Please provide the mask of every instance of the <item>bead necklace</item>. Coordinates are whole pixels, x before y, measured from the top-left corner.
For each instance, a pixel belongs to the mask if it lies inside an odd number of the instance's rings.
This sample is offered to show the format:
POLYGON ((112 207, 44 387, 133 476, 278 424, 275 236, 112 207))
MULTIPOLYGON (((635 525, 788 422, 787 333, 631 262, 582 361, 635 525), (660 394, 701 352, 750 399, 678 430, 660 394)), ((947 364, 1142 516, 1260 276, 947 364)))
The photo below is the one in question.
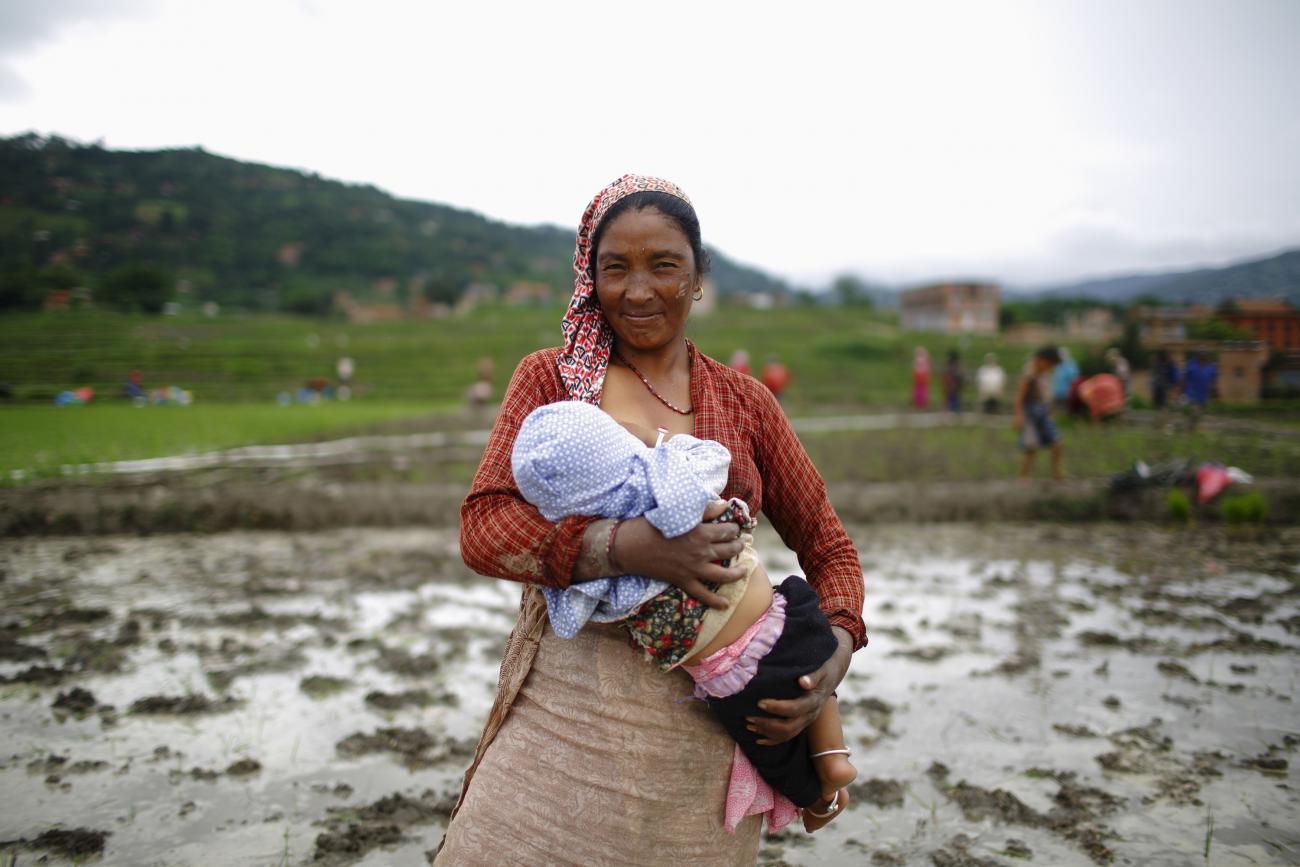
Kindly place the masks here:
POLYGON ((675 405, 658 392, 646 377, 640 372, 638 368, 618 352, 614 351, 615 357, 635 374, 642 382, 649 392, 665 406, 676 413, 685 416, 693 414, 693 409, 682 409, 675 405))

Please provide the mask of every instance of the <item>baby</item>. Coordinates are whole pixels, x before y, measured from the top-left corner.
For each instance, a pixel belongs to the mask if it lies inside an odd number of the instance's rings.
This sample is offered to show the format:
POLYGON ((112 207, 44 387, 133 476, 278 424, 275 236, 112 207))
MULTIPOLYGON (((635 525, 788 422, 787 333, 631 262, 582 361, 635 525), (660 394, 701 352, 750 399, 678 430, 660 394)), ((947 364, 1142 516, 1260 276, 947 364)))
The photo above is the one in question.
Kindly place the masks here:
POLYGON ((679 434, 651 447, 602 410, 585 402, 569 401, 538 407, 523 421, 512 451, 512 469, 521 493, 551 522, 574 514, 624 519, 643 516, 668 539, 684 534, 700 523, 702 515, 739 524, 745 548, 736 560, 747 569, 745 578, 728 584, 705 584, 730 602, 726 609, 709 609, 672 584, 642 576, 627 575, 577 583, 563 590, 543 588, 553 629, 563 638, 573 637, 588 620, 622 623, 638 646, 665 671, 680 666, 696 681, 695 694, 707 702, 739 746, 732 769, 725 823, 730 832, 746 814, 769 811, 769 830, 779 830, 802 807, 805 829, 814 832, 840 813, 848 803, 847 785, 856 778, 833 695, 806 731, 783 744, 759 745, 760 735, 748 729, 746 717, 760 715, 759 700, 797 698, 803 694, 797 679, 821 667, 838 646, 813 590, 803 579, 791 576, 774 589, 753 552, 751 531, 755 524, 743 500, 720 501, 732 457, 722 444, 679 434), (754 770, 782 797, 740 797, 743 791, 752 791, 754 770))

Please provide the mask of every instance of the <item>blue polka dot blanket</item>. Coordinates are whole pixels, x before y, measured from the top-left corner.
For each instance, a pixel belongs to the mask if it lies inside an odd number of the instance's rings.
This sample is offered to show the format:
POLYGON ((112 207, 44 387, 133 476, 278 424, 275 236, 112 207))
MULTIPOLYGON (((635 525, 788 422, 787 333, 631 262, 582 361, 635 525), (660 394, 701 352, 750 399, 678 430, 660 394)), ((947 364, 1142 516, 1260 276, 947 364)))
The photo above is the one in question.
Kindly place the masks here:
MULTIPOLYGON (((678 433, 653 449, 596 406, 578 401, 566 401, 537 407, 522 422, 512 452, 512 470, 522 496, 552 522, 574 515, 627 519, 643 516, 668 539, 681 535, 699 524, 706 505, 718 498, 727 481, 731 455, 722 444, 678 433)), ((572 638, 588 620, 607 622, 622 620, 670 585, 644 576, 626 575, 576 583, 565 589, 542 588, 552 626, 560 637, 572 638)))

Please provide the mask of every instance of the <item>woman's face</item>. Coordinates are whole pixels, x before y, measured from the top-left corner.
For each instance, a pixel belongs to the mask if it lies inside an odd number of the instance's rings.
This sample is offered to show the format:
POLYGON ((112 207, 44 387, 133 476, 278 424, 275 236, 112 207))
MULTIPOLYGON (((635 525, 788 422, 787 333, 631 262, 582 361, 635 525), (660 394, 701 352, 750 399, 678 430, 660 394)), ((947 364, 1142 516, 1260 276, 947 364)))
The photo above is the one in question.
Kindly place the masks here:
POLYGON ((687 238, 675 222, 653 207, 622 212, 606 227, 600 241, 594 268, 596 293, 603 313, 622 346, 642 351, 659 349, 682 339, 694 292, 699 285, 693 251, 687 238))

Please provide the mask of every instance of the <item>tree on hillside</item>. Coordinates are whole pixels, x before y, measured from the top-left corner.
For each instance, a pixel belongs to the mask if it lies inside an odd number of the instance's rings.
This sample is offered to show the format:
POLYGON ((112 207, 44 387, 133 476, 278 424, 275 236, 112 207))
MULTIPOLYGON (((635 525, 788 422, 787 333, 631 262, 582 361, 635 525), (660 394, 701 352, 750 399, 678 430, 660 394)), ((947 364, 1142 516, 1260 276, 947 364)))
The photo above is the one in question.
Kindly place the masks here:
POLYGON ((104 280, 101 296, 105 303, 125 311, 141 311, 155 314, 160 312, 170 296, 169 282, 165 274, 154 266, 143 264, 128 264, 113 270, 104 280))
POLYGON ((851 274, 842 274, 833 280, 832 287, 833 296, 841 305, 852 306, 872 307, 874 303, 868 288, 859 278, 851 274))

